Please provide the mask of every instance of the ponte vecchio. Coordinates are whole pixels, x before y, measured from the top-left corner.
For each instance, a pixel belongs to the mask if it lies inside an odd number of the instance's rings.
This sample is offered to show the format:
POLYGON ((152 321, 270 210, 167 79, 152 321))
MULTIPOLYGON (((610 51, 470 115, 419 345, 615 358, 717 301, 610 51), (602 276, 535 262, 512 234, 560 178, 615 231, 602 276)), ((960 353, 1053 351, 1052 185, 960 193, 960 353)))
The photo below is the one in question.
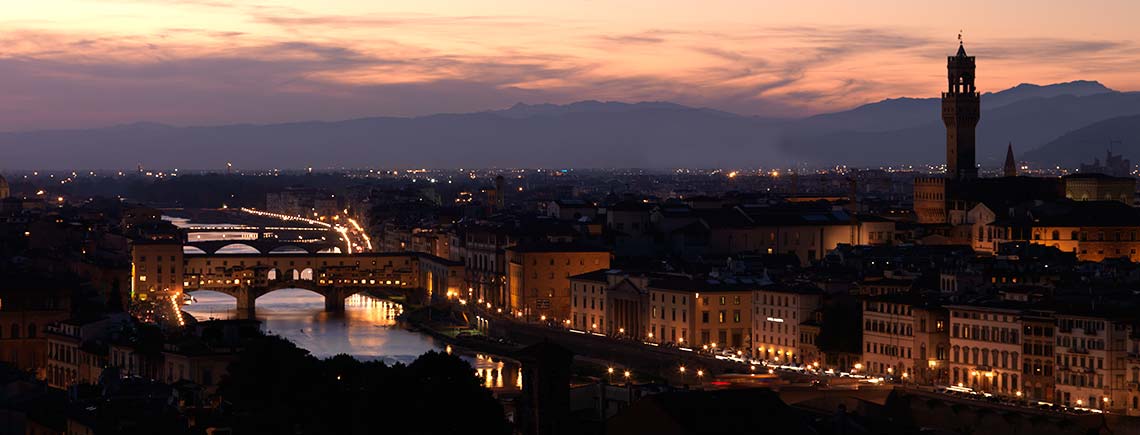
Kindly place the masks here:
MULTIPOLYGON (((426 254, 410 252, 382 253, 314 253, 292 250, 285 253, 272 253, 268 246, 262 246, 266 253, 219 254, 225 245, 208 253, 195 249, 186 249, 187 244, 182 237, 163 239, 136 239, 132 246, 132 298, 144 299, 160 297, 180 298, 182 294, 205 290, 221 292, 236 297, 239 315, 253 317, 257 297, 279 289, 292 288, 306 289, 324 296, 326 311, 343 312, 345 299, 354 294, 367 291, 394 292, 414 302, 424 302, 443 297, 449 292, 458 292, 462 277, 462 263, 426 254)), ((227 245, 249 247, 246 243, 235 242, 227 245)))

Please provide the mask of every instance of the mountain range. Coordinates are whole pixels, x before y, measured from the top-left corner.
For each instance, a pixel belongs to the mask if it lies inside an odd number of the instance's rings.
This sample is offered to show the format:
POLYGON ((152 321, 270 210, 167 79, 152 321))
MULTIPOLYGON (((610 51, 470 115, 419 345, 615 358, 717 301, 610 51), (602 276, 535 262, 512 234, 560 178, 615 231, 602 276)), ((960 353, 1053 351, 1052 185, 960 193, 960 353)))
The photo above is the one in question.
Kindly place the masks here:
MULTIPOLYGON (((631 167, 654 168, 683 167, 765 167, 844 164, 859 166, 935 163, 943 162, 945 137, 938 98, 897 98, 863 105, 849 110, 798 119, 761 118, 664 102, 629 103, 585 101, 568 104, 518 104, 503 110, 410 117, 377 117, 340 121, 181 127, 152 123, 136 123, 103 128, 0 133, 0 169, 130 168, 138 164, 148 167, 196 169, 219 168, 232 161, 237 168, 256 169, 315 167, 631 167)), ((1019 158, 1034 163, 1071 165, 1097 157, 1111 144, 1127 156, 1140 148, 1140 92, 1117 92, 1091 80, 1041 86, 1026 84, 982 96, 982 119, 978 127, 978 160, 982 165, 999 166, 1008 142, 1012 143, 1019 158)))

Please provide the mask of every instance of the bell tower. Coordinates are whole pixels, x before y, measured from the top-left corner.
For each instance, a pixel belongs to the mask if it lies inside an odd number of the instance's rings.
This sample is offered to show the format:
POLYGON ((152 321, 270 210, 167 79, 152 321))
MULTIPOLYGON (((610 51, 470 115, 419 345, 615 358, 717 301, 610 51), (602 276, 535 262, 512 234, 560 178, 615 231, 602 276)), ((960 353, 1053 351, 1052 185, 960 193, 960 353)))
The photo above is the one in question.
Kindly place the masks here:
POLYGON ((959 35, 960 46, 956 55, 948 57, 948 87, 942 95, 942 116, 946 130, 947 174, 951 180, 969 180, 977 177, 977 171, 975 155, 975 129, 980 118, 980 96, 975 87, 975 57, 967 55, 959 35))

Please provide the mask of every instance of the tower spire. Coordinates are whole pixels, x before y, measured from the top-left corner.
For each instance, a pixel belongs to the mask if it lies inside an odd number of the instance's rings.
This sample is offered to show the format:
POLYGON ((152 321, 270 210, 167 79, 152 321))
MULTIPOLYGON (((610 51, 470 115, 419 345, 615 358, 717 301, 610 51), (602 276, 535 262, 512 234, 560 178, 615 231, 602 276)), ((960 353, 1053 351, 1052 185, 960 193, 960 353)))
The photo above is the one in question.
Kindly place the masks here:
POLYGON ((1010 142, 1008 146, 1004 166, 1003 176, 1008 177, 1013 177, 1017 176, 1017 169, 1015 160, 1014 155, 1012 149, 1012 143, 1010 142))

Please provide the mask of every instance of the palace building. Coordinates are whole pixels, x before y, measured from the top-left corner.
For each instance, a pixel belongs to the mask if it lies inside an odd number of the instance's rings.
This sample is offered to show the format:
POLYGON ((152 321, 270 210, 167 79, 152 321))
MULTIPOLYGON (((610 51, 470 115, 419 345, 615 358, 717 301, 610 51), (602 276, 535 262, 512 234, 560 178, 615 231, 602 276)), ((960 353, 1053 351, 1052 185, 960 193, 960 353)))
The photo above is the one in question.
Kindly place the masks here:
POLYGON ((948 212, 953 208, 954 195, 961 184, 977 178, 975 129, 980 119, 980 97, 975 84, 976 57, 966 55, 964 45, 960 44, 957 54, 948 58, 947 63, 948 82, 946 91, 942 93, 942 116, 946 131, 946 177, 920 177, 915 180, 914 210, 919 223, 928 224, 948 224, 948 212))
POLYGON ((979 178, 976 163, 976 127, 980 119, 980 95, 975 85, 975 58, 968 55, 961 44, 956 54, 947 59, 947 88, 942 94, 942 116, 946 131, 946 175, 916 177, 914 187, 914 210, 917 222, 928 226, 932 234, 941 234, 948 244, 970 244, 978 252, 994 254, 1002 243, 1023 241, 1056 247, 1062 251, 1075 253, 1079 259, 1096 261, 1118 257, 1139 258, 1140 241, 1135 235, 1140 229, 1140 217, 1131 206, 1135 196, 1135 178, 1083 172, 1059 178, 1019 176, 1011 142, 1007 146, 1002 177, 979 178))

